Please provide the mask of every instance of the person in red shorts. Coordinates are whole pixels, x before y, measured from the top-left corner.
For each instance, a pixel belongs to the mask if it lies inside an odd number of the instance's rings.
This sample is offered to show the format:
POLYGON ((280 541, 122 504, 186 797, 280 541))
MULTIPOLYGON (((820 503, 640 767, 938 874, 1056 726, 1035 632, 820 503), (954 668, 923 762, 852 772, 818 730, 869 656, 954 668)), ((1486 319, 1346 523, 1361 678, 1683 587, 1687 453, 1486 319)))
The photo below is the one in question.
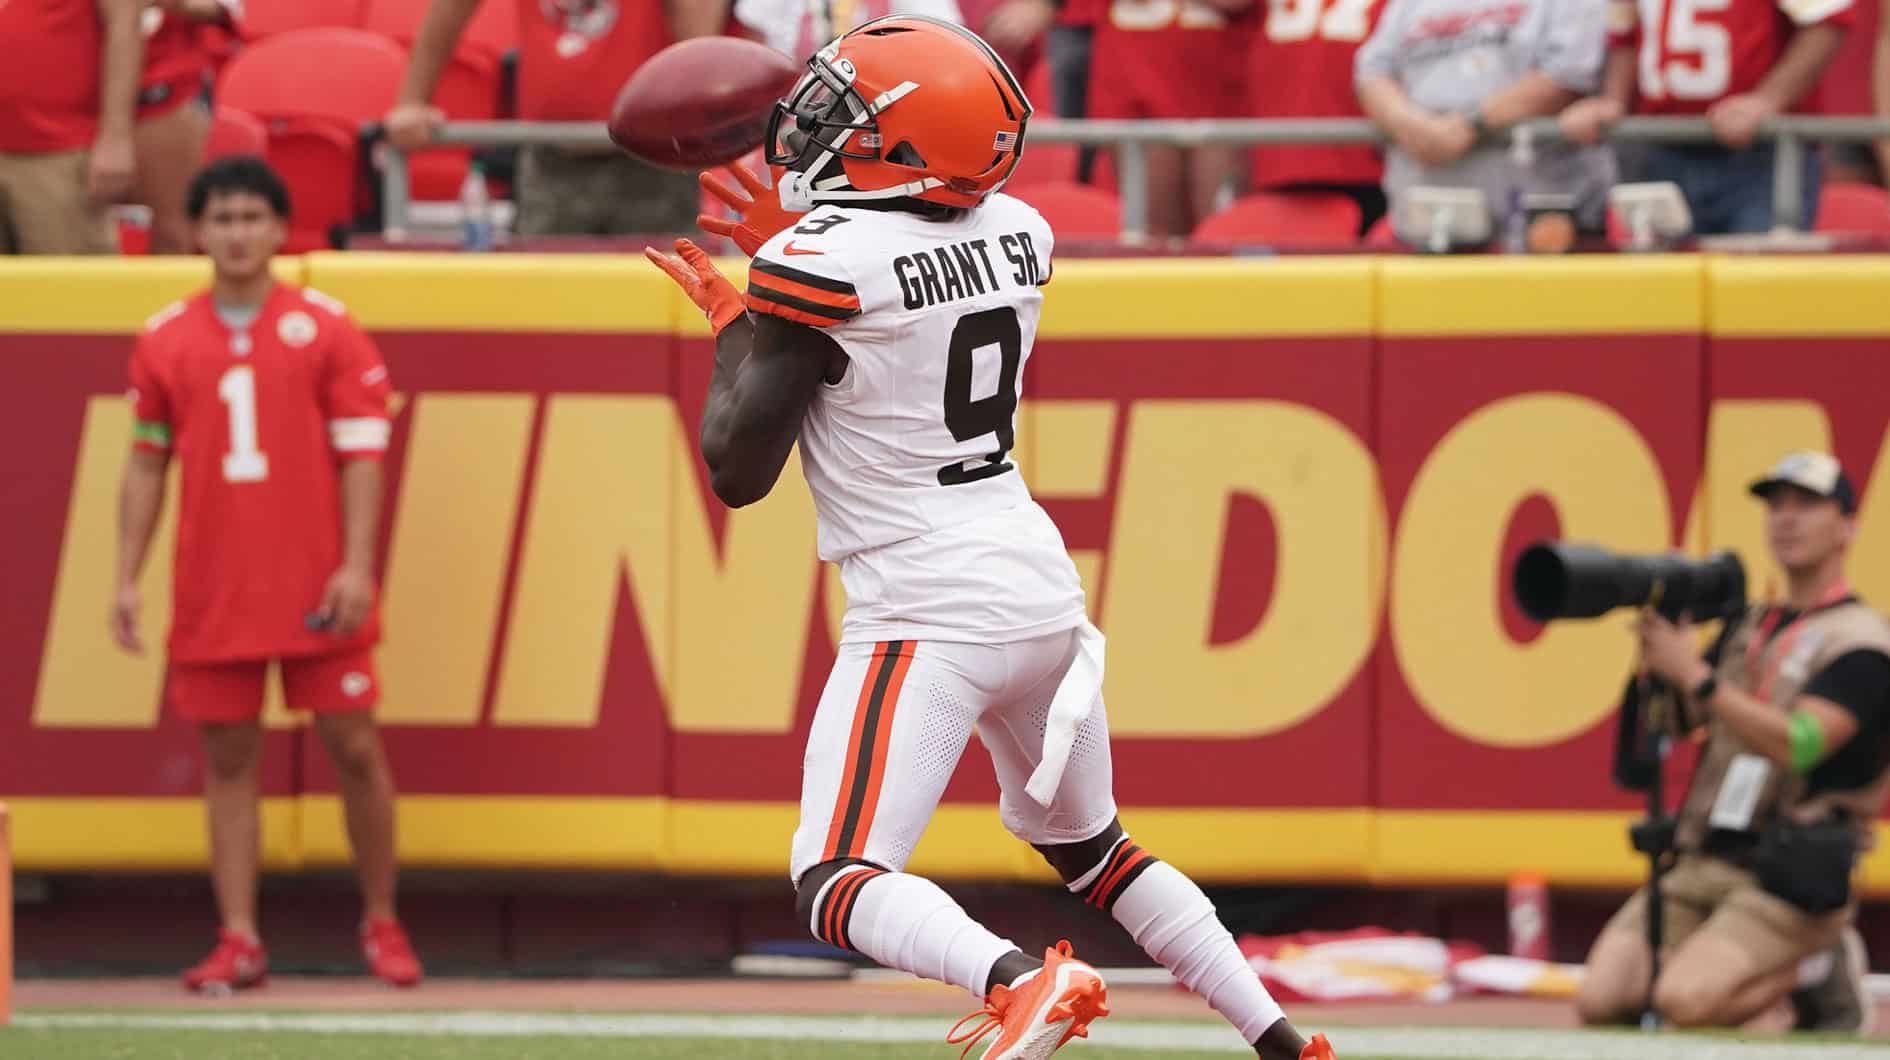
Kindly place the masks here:
POLYGON ((203 35, 213 27, 230 27, 238 0, 155 0, 143 9, 141 23, 145 44, 135 129, 137 180, 134 199, 152 209, 150 251, 155 254, 188 254, 193 250, 185 199, 188 183, 202 163, 211 123, 202 95, 214 62, 203 35))
POLYGON ((261 159, 239 156, 213 162, 192 180, 187 199, 197 239, 215 266, 213 286, 152 316, 139 337, 128 368, 136 426, 121 493, 117 594, 110 613, 114 637, 127 651, 140 652, 138 577, 160 512, 167 466, 175 460, 182 473, 165 699, 168 709, 200 725, 205 747, 212 873, 221 919, 220 939, 210 956, 183 976, 192 990, 219 992, 259 985, 267 974, 257 923, 259 719, 268 669, 278 664, 287 704, 313 713, 313 727, 336 769, 365 902, 360 942, 373 973, 396 985, 414 985, 423 972, 395 915, 394 785, 371 712, 378 693, 372 649, 379 636, 373 563, 383 479, 380 459, 390 438, 388 374, 373 343, 332 297, 275 281, 269 264, 286 237, 290 203, 281 179, 261 159))
MULTIPOLYGON (((1246 73, 1254 20, 1254 0, 1112 0, 1094 28, 1090 54, 1089 117, 1099 119, 1239 118, 1247 115, 1246 73)), ((1148 232, 1156 236, 1185 236, 1215 208, 1223 188, 1239 174, 1241 148, 1222 145, 1184 149, 1168 146, 1148 146, 1148 232)))
MULTIPOLYGON (((1269 0, 1249 58, 1249 116, 1260 118, 1354 118, 1364 116, 1353 85, 1356 51, 1370 35, 1385 4, 1382 0, 1269 0)), ((1361 212, 1361 236, 1387 211, 1381 182, 1384 166, 1379 153, 1370 145, 1295 145, 1253 148, 1249 160, 1252 184, 1256 189, 1281 192, 1338 192, 1358 202, 1361 212)))
MULTIPOLYGON (((1762 124, 1773 115, 1816 109, 1815 87, 1855 19, 1855 0, 1609 0, 1610 51, 1600 94, 1574 103, 1559 116, 1564 133, 1578 142, 1595 142, 1610 124, 1629 112, 1651 115, 1702 115, 1710 122, 1717 144, 1651 144, 1639 173, 1640 180, 1675 183, 1684 192, 1698 234, 1762 233, 1773 229, 1774 143, 1757 141, 1762 124)), ((1815 222, 1822 174, 1819 153, 1806 151, 1799 221, 1807 229, 1815 222)))

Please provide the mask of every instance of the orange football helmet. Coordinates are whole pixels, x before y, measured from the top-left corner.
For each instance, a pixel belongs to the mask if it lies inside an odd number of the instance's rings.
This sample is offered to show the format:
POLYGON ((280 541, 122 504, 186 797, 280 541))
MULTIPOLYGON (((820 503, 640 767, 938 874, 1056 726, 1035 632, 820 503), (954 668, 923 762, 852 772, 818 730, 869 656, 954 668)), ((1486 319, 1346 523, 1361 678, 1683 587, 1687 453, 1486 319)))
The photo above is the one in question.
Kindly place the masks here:
POLYGON ((1021 157, 1031 104, 1011 71, 991 47, 969 29, 925 16, 893 15, 869 21, 833 41, 808 60, 809 71, 788 97, 776 103, 767 134, 768 164, 783 167, 782 202, 795 207, 908 197, 949 207, 974 208, 1006 182, 1021 157))

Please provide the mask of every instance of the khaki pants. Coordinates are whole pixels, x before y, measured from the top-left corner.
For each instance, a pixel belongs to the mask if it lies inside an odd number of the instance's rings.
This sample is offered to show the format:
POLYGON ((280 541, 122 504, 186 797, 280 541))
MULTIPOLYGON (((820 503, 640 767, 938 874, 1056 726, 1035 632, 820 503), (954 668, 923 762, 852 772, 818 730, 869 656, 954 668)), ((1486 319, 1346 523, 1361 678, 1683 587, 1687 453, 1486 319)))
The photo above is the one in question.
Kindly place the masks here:
POLYGON ((656 168, 619 152, 575 153, 548 147, 527 147, 520 151, 517 231, 521 236, 562 235, 684 234, 693 231, 701 195, 696 175, 656 168))
POLYGON ((48 154, 0 154, 0 254, 116 254, 117 240, 108 209, 90 203, 85 182, 89 151, 79 150, 48 154))
MULTIPOLYGON (((1823 915, 1812 915, 1761 889, 1753 873, 1718 857, 1684 853, 1662 881, 1664 915, 1662 952, 1665 957, 1698 931, 1722 936, 1752 956, 1761 974, 1773 973, 1834 945, 1855 914, 1855 903, 1823 915)), ((1628 932, 1644 940, 1646 933, 1647 894, 1644 888, 1636 892, 1605 926, 1604 932, 1628 932)))

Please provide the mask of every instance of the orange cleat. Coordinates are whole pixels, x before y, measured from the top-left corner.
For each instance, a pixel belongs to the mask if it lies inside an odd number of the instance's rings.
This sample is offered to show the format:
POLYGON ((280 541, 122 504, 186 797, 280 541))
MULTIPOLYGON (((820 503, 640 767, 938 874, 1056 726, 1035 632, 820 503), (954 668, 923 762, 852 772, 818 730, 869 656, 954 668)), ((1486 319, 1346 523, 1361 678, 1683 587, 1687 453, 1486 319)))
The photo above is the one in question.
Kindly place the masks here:
POLYGON ((1087 1037, 1089 1024, 1108 1015, 1106 986, 1094 967, 1073 957, 1069 942, 1061 940, 1056 947, 1046 951, 1043 969, 1014 986, 1000 985, 993 989, 983 1009, 960 1020, 947 1035, 948 1044, 966 1043, 961 1059, 992 1030, 999 1030, 998 1038, 981 1054, 980 1060, 1044 1060, 1073 1038, 1087 1037), (968 1022, 982 1020, 968 1031, 961 1030, 968 1022))
POLYGON ((408 987, 418 984, 423 976, 422 968, 403 929, 395 920, 380 920, 368 923, 362 928, 361 941, 364 956, 373 974, 389 984, 400 987, 408 987))
POLYGON ((1299 1060, 1337 1060, 1336 1054, 1326 1037, 1321 1034, 1315 1034, 1302 1052, 1299 1060))
POLYGON ((191 991, 216 996, 226 996, 238 990, 262 986, 267 980, 267 956, 260 942, 227 930, 219 930, 217 945, 204 960, 183 974, 184 986, 191 991))

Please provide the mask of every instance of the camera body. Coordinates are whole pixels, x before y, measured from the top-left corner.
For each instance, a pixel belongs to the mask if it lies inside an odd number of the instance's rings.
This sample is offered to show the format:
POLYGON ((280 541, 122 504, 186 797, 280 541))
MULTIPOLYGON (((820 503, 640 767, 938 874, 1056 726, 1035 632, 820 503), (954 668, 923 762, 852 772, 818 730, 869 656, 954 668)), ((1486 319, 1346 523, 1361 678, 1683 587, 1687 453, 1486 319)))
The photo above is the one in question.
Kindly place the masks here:
POLYGON ((1539 623, 1568 618, 1595 618, 1617 608, 1650 606, 1672 621, 1686 616, 1700 622, 1738 615, 1746 605, 1746 574, 1738 555, 1725 550, 1699 560, 1677 554, 1642 556, 1617 554, 1595 546, 1552 541, 1536 543, 1524 551, 1512 571, 1512 589, 1524 613, 1539 623))

